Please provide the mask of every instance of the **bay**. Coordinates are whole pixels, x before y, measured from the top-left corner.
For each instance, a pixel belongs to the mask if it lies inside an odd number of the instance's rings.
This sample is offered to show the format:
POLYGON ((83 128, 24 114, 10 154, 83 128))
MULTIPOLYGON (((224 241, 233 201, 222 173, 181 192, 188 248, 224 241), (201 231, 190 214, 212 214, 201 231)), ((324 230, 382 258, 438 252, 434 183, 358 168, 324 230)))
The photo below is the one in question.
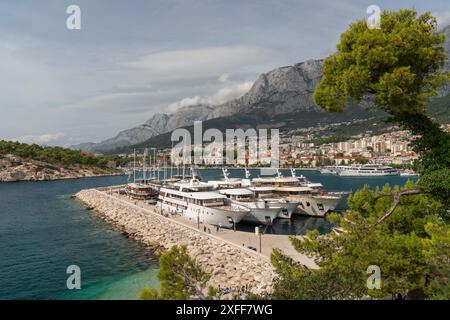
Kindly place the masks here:
MULTIPOLYGON (((126 176, 117 176, 29 183, 25 182, 9 183, 0 184, 0 299, 137 299, 143 287, 157 286, 156 275, 158 266, 156 256, 142 245, 124 236, 117 230, 88 211, 70 196, 83 189, 126 183, 131 178, 126 176), (70 265, 78 265, 81 269, 82 290, 67 290, 66 283, 68 276, 65 269, 70 265)), ((387 183, 402 185, 409 178, 401 177, 347 177, 327 176, 311 171, 297 171, 312 181, 322 183, 327 189, 335 191, 354 191, 368 184, 372 187, 381 187, 387 183)), ((283 234, 304 234, 307 230, 316 229, 323 233, 329 231, 329 225, 326 219, 296 216, 291 221, 280 220, 267 232, 283 234)), ((222 179, 222 172, 218 169, 204 169, 199 171, 204 180, 222 179)), ((230 177, 243 177, 244 171, 239 169, 230 169, 230 177)), ((242 231, 254 232, 254 226, 241 224, 237 227, 242 231)), ((251 170, 252 177, 260 176, 261 172, 256 169, 251 170)), ((337 207, 345 210, 345 199, 337 207)))

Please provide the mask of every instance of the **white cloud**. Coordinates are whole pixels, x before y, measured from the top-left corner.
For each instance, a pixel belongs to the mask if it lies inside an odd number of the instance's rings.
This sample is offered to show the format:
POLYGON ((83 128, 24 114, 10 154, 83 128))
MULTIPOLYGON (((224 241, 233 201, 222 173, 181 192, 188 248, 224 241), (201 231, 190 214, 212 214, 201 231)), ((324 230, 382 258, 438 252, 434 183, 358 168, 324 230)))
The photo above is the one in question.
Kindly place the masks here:
POLYGON ((259 47, 242 45, 232 46, 211 47, 183 50, 177 50, 158 52, 143 56, 134 61, 129 62, 125 64, 126 66, 148 71, 155 74, 172 75, 176 75, 180 76, 194 74, 221 74, 235 70, 240 67, 244 68, 250 64, 255 65, 255 64, 267 62, 271 56, 271 52, 267 49, 259 47))
POLYGON ((249 91, 253 84, 254 83, 249 81, 240 83, 228 83, 227 77, 226 79, 221 76, 220 81, 228 84, 217 91, 217 92, 210 96, 198 96, 188 97, 181 100, 177 102, 173 103, 168 106, 168 111, 172 113, 182 108, 194 105, 203 104, 213 106, 222 104, 231 100, 239 97, 249 91))
POLYGON ((66 138, 66 135, 62 133, 45 133, 47 134, 37 135, 30 135, 9 139, 7 140, 13 141, 17 141, 23 143, 31 144, 48 145, 55 145, 59 143, 66 138))

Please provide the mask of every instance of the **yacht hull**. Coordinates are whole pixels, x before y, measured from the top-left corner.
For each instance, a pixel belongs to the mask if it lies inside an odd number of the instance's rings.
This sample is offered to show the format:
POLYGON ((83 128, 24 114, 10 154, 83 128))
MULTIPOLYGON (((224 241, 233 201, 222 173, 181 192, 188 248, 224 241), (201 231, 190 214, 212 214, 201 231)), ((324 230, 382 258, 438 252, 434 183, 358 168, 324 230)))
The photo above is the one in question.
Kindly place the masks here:
POLYGON ((233 224, 231 221, 238 223, 251 212, 250 210, 233 204, 229 206, 215 207, 206 207, 190 203, 188 204, 187 208, 177 207, 172 204, 158 202, 158 207, 164 211, 173 214, 179 214, 191 220, 196 222, 218 226, 226 228, 233 228, 233 224))
POLYGON ((267 224, 268 222, 272 223, 278 216, 278 215, 281 210, 281 208, 248 208, 250 209, 250 213, 244 217, 242 221, 259 224, 267 224))
POLYGON ((339 176, 346 177, 368 177, 387 176, 397 176, 400 174, 397 172, 359 172, 343 170, 344 171, 339 172, 339 176))
POLYGON ((268 202, 267 205, 271 208, 279 208, 281 209, 279 213, 278 214, 278 218, 283 219, 291 219, 291 218, 293 214, 296 210, 299 203, 297 202, 268 202))
POLYGON ((295 214, 311 216, 323 217, 327 212, 334 210, 336 206, 340 200, 340 197, 327 197, 313 196, 311 197, 293 197, 292 201, 298 201, 298 205, 296 209, 295 214))

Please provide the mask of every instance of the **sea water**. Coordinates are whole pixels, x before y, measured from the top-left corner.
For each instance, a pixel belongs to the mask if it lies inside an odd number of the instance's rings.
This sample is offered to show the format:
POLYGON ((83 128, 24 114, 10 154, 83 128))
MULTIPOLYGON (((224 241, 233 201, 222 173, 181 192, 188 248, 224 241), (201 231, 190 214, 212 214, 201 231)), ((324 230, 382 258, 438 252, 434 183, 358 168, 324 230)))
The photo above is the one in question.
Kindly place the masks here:
MULTIPOLYGON (((0 184, 0 299, 137 299, 143 287, 156 287, 157 258, 144 246, 124 236, 121 232, 99 218, 70 196, 82 189, 126 183, 131 178, 126 176, 117 176, 43 182, 21 182, 0 184), (78 265, 81 271, 81 290, 68 290, 66 283, 69 276, 66 272, 69 265, 78 265)), ((326 176, 312 171, 298 171, 312 181, 322 183, 327 189, 335 191, 354 191, 369 183, 370 187, 381 186, 387 183, 403 185, 407 179, 403 177, 348 177, 326 176)), ((328 232, 330 227, 326 219, 309 217, 294 216, 293 220, 279 220, 266 232, 284 234, 304 234, 307 230, 316 229, 323 233, 328 232)), ((199 170, 204 180, 222 179, 221 170, 215 169, 199 170)), ((254 232, 254 225, 239 224, 237 228, 243 231, 254 232)), ((244 170, 230 170, 230 177, 243 177, 244 170)), ((251 170, 252 178, 260 175, 260 170, 251 170)), ((345 209, 345 199, 340 204, 340 208, 345 209)))

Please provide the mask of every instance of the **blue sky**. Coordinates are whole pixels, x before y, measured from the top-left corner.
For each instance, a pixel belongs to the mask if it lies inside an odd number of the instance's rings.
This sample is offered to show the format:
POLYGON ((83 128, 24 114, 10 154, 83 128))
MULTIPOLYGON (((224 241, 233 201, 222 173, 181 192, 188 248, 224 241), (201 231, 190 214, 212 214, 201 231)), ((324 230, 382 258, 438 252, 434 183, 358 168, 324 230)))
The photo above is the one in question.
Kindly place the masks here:
POLYGON ((366 8, 373 3, 382 9, 415 8, 421 12, 429 10, 438 16, 441 26, 450 24, 450 1, 378 1, 224 0, 166 0, 132 1, 74 0, 6 1, 0 2, 0 98, 1 118, 0 139, 18 139, 22 141, 54 145, 66 145, 90 141, 96 142, 114 135, 119 131, 143 123, 156 112, 171 112, 183 106, 196 103, 218 104, 241 95, 247 91, 259 74, 280 66, 289 65, 311 58, 321 58, 333 52, 339 36, 353 20, 366 17, 366 8), (81 30, 67 30, 66 25, 66 9, 71 3, 81 7, 81 30))

